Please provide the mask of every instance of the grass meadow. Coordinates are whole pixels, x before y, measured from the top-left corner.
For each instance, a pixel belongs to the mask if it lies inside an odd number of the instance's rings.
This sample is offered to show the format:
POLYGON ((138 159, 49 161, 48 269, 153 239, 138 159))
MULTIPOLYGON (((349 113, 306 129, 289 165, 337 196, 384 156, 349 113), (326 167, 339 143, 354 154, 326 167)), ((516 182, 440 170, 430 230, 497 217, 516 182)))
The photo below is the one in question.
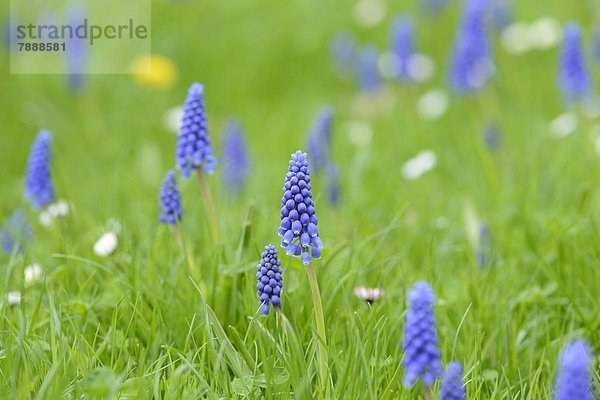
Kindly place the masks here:
MULTIPOLYGON (((426 280, 434 290, 438 343, 444 366, 453 359, 462 363, 468 399, 550 399, 561 348, 573 338, 584 338, 599 353, 600 301, 600 157, 595 146, 600 117, 574 108, 578 123, 572 134, 557 139, 551 132, 551 121, 566 111, 556 81, 560 45, 513 55, 502 46, 500 30, 488 28, 496 74, 475 96, 448 92, 448 65, 462 4, 453 0, 435 16, 424 13, 417 2, 373 0, 384 12, 377 24, 361 24, 357 1, 152 1, 152 53, 168 58, 176 68, 176 78, 160 88, 129 75, 85 75, 83 87, 74 93, 61 75, 9 75, 8 50, 0 52, 0 225, 18 208, 25 210, 34 236, 21 252, 0 253, 0 397, 8 399, 288 399, 423 399, 421 383, 412 388, 403 387, 402 344, 407 291, 417 281, 426 280), (204 83, 209 131, 216 157, 220 158, 226 119, 235 115, 243 126, 251 160, 247 184, 241 193, 232 196, 223 189, 221 163, 207 180, 216 208, 221 238, 214 244, 207 207, 195 174, 186 180, 177 175, 185 213, 178 228, 187 251, 182 252, 174 226, 159 224, 159 189, 166 170, 174 168, 177 134, 164 123, 168 110, 182 105, 192 82, 204 83), (323 304, 329 366, 327 392, 319 378, 318 341, 309 280, 300 259, 286 255, 277 234, 283 182, 290 154, 304 147, 316 114, 326 104, 334 110, 331 156, 340 172, 340 202, 335 206, 326 201, 326 175, 313 172, 312 187, 324 257, 314 262, 323 304), (433 59, 436 72, 424 83, 408 85, 387 78, 376 93, 360 92, 353 77, 338 72, 331 56, 331 39, 340 31, 352 32, 358 44, 372 43, 383 53, 390 47, 390 21, 400 13, 414 17, 416 48, 433 59), (52 174, 57 198, 68 201, 70 213, 44 226, 22 195, 29 148, 40 128, 52 132, 52 174), (262 316, 256 292, 256 265, 266 244, 277 246, 284 278, 281 312, 262 316), (437 119, 423 119, 416 107, 423 94, 434 88, 448 93, 448 109, 437 119), (401 171, 405 162, 427 148, 436 154, 437 165, 418 179, 407 179, 401 171), (479 221, 488 223, 493 249, 486 267, 477 265, 479 221), (93 254, 94 243, 108 230, 117 232, 118 246, 108 258, 93 254), (371 305, 353 295, 356 286, 382 288, 386 293, 371 305), (490 122, 497 124, 502 140, 498 149, 489 149, 482 135, 490 122), (26 283, 24 269, 35 262, 43 267, 43 277, 26 283), (21 303, 10 306, 6 293, 21 292, 21 303)), ((515 1, 513 21, 530 22, 544 16, 581 24, 585 49, 589 51, 600 4, 596 1, 515 1)), ((588 67, 598 80, 600 67, 587 51, 588 67)))

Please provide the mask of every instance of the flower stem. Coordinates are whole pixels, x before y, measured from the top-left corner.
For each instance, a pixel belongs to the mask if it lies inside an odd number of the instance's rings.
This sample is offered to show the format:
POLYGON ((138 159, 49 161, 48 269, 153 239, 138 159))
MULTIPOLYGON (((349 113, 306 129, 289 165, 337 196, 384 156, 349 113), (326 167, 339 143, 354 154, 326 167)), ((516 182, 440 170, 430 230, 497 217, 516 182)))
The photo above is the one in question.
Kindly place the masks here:
POLYGON ((426 386, 424 388, 424 398, 427 400, 433 400, 433 394, 431 388, 432 387, 426 386))
POLYGON ((203 292, 205 296, 207 292, 207 290, 202 280, 200 272, 195 263, 192 252, 190 247, 185 245, 179 225, 175 225, 175 235, 180 248, 186 259, 190 273, 193 279, 199 282, 199 287, 203 292))
POLYGON ((320 381, 323 389, 326 394, 324 398, 329 398, 328 362, 328 355, 326 347, 327 343, 324 319, 322 303, 317 278, 312 264, 309 264, 306 268, 310 284, 313 300, 317 330, 319 353, 319 361, 320 381))
POLYGON ((201 191, 206 208, 210 224, 213 241, 215 246, 219 245, 220 237, 220 232, 218 220, 215 207, 210 188, 206 180, 205 174, 199 167, 197 172, 200 185, 201 191))

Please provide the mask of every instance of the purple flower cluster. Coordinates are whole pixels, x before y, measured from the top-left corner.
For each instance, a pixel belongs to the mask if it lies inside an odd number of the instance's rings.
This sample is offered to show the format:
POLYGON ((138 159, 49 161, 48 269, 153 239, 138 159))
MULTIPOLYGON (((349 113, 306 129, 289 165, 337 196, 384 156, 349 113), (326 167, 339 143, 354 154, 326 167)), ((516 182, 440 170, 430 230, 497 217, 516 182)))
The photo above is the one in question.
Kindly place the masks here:
POLYGON ((406 387, 412 387, 416 381, 420 377, 425 386, 432 386, 436 379, 440 377, 442 370, 440 359, 440 354, 437 344, 436 327, 433 310, 435 297, 431 288, 426 282, 421 281, 414 284, 408 294, 409 305, 405 320, 403 349, 404 353, 403 365, 406 369, 403 382, 406 387))
POLYGON ((238 121, 230 120, 225 127, 225 133, 223 141, 222 159, 223 165, 223 173, 222 177, 225 188, 231 193, 238 193, 243 189, 248 177, 249 169, 249 157, 241 125, 238 121))
POLYGON ((395 56, 394 69, 394 73, 395 77, 403 81, 409 81, 411 78, 408 67, 410 58, 414 52, 414 28, 413 24, 407 16, 396 17, 392 26, 392 38, 391 53, 395 56))
POLYGON ((33 238, 33 231, 31 226, 28 221, 24 211, 20 209, 16 209, 10 217, 9 217, 0 231, 0 241, 2 250, 6 253, 10 254, 16 246, 17 248, 17 252, 21 252, 26 242, 27 242, 33 238))
POLYGON ((181 221, 183 210, 181 202, 181 197, 177 185, 175 172, 173 170, 169 170, 166 174, 163 181, 160 192, 160 202, 162 211, 159 218, 160 222, 165 224, 176 225, 181 221))
POLYGON ((478 264, 482 268, 493 264, 493 244, 491 235, 489 227, 487 223, 482 220, 479 225, 478 239, 478 243, 475 256, 478 264))
POLYGON ((180 169, 184 178, 188 178, 195 169, 202 167, 206 173, 213 173, 216 165, 216 159, 213 155, 211 142, 208 131, 205 105, 204 102, 204 86, 198 83, 193 83, 189 89, 183 110, 183 116, 176 149, 176 165, 180 169))
POLYGON ((333 37, 331 45, 331 51, 336 68, 342 73, 347 73, 351 72, 355 61, 355 48, 356 46, 354 37, 348 33, 342 32, 333 37))
POLYGON ((462 379, 462 365, 457 362, 450 362, 447 366, 441 378, 440 393, 440 400, 465 400, 466 394, 462 379))
POLYGON ((329 163, 331 158, 330 154, 332 137, 332 130, 333 110, 327 106, 320 110, 314 123, 307 141, 307 148, 310 155, 310 166, 313 171, 317 173, 319 169, 326 169, 329 163))
POLYGON ((315 214, 315 208, 312 198, 309 167, 306 154, 299 150, 292 155, 289 164, 289 170, 286 176, 283 191, 281 214, 281 224, 278 230, 278 234, 282 237, 281 246, 286 248, 286 254, 294 256, 300 256, 304 265, 310 264, 312 258, 319 259, 323 245, 317 227, 318 221, 315 214))
POLYGON ((564 33, 564 41, 560 57, 560 62, 558 80, 559 87, 566 101, 571 102, 584 99, 591 96, 593 88, 592 78, 586 66, 580 38, 581 35, 579 26, 576 23, 572 22, 566 25, 564 33))
POLYGON ((493 75, 493 69, 485 24, 485 16, 487 9, 487 0, 465 0, 462 20, 456 38, 450 66, 449 79, 451 89, 458 93, 472 93, 481 88, 493 75))
POLYGON ((358 85, 361 90, 368 93, 373 93, 377 91, 381 84, 381 79, 378 72, 377 65, 378 52, 375 46, 371 45, 366 45, 358 51, 358 56, 356 64, 357 72, 358 85))
POLYGON ((594 400, 592 377, 590 372, 590 368, 592 364, 592 356, 589 346, 585 340, 575 340, 565 346, 561 353, 559 361, 559 371, 557 376, 554 397, 555 400, 594 400))
POLYGON ((55 197, 53 184, 50 173, 51 150, 50 146, 51 142, 51 135, 46 131, 40 131, 33 143, 30 151, 28 163, 26 171, 25 188, 25 196, 32 204, 37 209, 41 209, 54 201, 55 197))
POLYGON ((283 283, 281 264, 274 245, 267 245, 261 256, 261 259, 257 267, 257 278, 258 282, 256 287, 261 305, 261 313, 268 316, 269 310, 269 302, 277 311, 281 304, 281 294, 283 283))

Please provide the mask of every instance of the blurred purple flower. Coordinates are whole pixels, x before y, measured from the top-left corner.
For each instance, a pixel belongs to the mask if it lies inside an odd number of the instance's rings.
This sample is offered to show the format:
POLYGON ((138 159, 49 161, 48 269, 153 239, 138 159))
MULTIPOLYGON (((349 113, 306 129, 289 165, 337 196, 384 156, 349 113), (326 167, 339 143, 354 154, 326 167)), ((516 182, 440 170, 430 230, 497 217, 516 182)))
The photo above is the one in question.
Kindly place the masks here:
POLYGON ((428 387, 432 386, 437 378, 442 374, 442 368, 440 360, 440 353, 437 346, 436 326, 433 310, 435 297, 431 288, 425 281, 419 281, 408 291, 408 309, 405 320, 403 349, 404 353, 403 364, 406 370, 403 381, 404 387, 412 387, 420 376, 423 384, 428 387))
POLYGON ((310 167, 314 172, 318 172, 319 169, 325 169, 330 161, 330 156, 332 137, 332 128, 333 112, 330 106, 325 106, 319 111, 308 138, 307 145, 308 152, 310 155, 310 167))
POLYGON ((321 251, 323 244, 320 238, 317 226, 318 222, 312 197, 307 155, 299 150, 292 155, 289 164, 289 170, 286 176, 283 191, 281 214, 281 223, 277 233, 282 237, 281 246, 285 248, 288 255, 300 256, 304 265, 310 264, 312 258, 317 259, 321 257, 321 251))
POLYGON ((173 225, 178 224, 181 220, 183 212, 183 208, 181 202, 181 196, 177 186, 176 175, 173 170, 168 170, 163 181, 160 192, 160 196, 161 213, 159 219, 161 223, 173 225))
POLYGON ((492 151, 498 150, 501 145, 502 141, 502 137, 499 126, 494 122, 489 122, 485 128, 483 134, 483 138, 487 148, 492 151))
POLYGON ((554 395, 554 400, 594 400, 593 382, 591 371, 593 360, 590 348, 588 344, 585 340, 574 340, 565 346, 560 354, 559 363, 559 368, 556 380, 554 395))
POLYGON ((435 15, 441 12, 446 5, 448 4, 449 0, 421 0, 420 2, 420 6, 421 8, 426 14, 431 15, 435 15))
POLYGON ((46 131, 42 130, 38 134, 31 147, 26 173, 25 184, 25 196, 32 204, 34 208, 39 209, 43 208, 54 201, 54 190, 50 172, 51 152, 50 143, 51 145, 51 135, 46 131))
POLYGON ((491 12, 492 14, 492 20, 494 25, 497 30, 501 31, 507 27, 512 23, 513 19, 513 11, 507 0, 492 0, 491 12))
POLYGON ((441 378, 440 393, 440 400, 465 400, 466 396, 465 389, 462 380, 462 365, 457 362, 450 362, 447 366, 441 378))
POLYGON ((588 98, 592 95, 593 85, 592 78, 586 66, 581 43, 581 34, 579 26, 576 23, 572 22, 566 25, 564 32, 564 40, 560 57, 559 64, 558 85, 562 93, 565 100, 569 103, 588 98))
POLYGON ((268 316, 269 310, 269 304, 272 304, 276 311, 281 307, 281 293, 283 285, 283 279, 282 275, 281 262, 278 258, 277 251, 273 245, 267 245, 261 256, 261 259, 257 267, 257 290, 261 307, 261 313, 268 316))
POLYGON ((326 177, 326 192, 327 198, 330 204, 334 205, 338 205, 340 200, 340 192, 339 171, 331 161, 325 169, 326 177))
POLYGON ((456 93, 473 93, 480 89, 493 76, 494 68, 491 57, 485 24, 485 16, 487 9, 487 0, 464 0, 462 18, 455 39, 449 73, 450 88, 456 93))
POLYGON ((33 231, 31 226, 28 221, 24 211, 20 209, 16 209, 10 217, 6 221, 0 232, 1 238, 0 236, 2 250, 8 254, 12 253, 13 249, 17 246, 17 252, 21 253, 26 243, 32 240, 33 236, 33 231))
POLYGON ((331 50, 334 62, 335 65, 339 72, 344 73, 352 73, 355 62, 355 50, 356 46, 354 37, 350 33, 342 32, 334 36, 331 43, 331 50))
POLYGON ((488 224, 482 220, 479 225, 478 240, 478 246, 476 252, 476 259, 479 266, 483 268, 492 264, 494 260, 493 259, 493 246, 492 239, 488 224))
POLYGON ((211 141, 208 132, 206 112, 204 100, 204 86, 198 83, 193 83, 189 89, 183 110, 183 116, 176 149, 176 165, 181 170, 183 178, 188 178, 194 170, 202 167, 207 174, 213 173, 216 165, 216 159, 213 155, 211 141))
MULTIPOLYGON (((86 39, 81 39, 75 35, 67 39, 66 46, 65 57, 67 73, 67 81, 69 88, 73 91, 78 91, 83 88, 84 80, 84 76, 86 68, 87 54, 87 43, 86 39)), ((68 24, 74 31, 78 25, 83 25, 86 15, 83 5, 78 4, 76 5, 70 5, 68 9, 68 24)))
POLYGON ((412 22, 407 16, 400 16, 395 18, 392 27, 392 36, 391 53, 395 56, 393 68, 395 77, 403 81, 409 81, 411 78, 408 67, 410 58, 414 52, 414 27, 412 22))
POLYGON ((358 86, 362 91, 370 93, 376 92, 380 88, 381 82, 377 67, 378 52, 375 46, 371 45, 366 45, 360 49, 356 65, 357 71, 358 86))
POLYGON ((239 122, 235 120, 231 120, 226 124, 223 142, 222 156, 223 168, 223 173, 222 177, 224 185, 227 191, 234 194, 242 191, 247 180, 249 171, 249 156, 242 128, 239 122))

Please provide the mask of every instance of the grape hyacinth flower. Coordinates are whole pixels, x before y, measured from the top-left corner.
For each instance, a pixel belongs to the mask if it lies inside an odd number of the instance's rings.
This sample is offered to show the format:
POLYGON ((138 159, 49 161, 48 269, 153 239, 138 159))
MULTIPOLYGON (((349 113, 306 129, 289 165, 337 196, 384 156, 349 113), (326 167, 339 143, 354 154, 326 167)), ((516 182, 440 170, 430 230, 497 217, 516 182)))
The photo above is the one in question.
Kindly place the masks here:
POLYGON ((257 278, 258 282, 256 288, 258 292, 259 299, 261 306, 261 313, 268 316, 269 310, 269 304, 272 304, 274 309, 278 311, 281 305, 281 294, 283 283, 282 271, 281 266, 281 262, 278 258, 277 251, 273 245, 267 245, 261 256, 261 259, 257 267, 257 278))
POLYGON ((449 77, 450 86, 453 91, 463 94, 468 93, 473 93, 483 87, 487 80, 493 76, 494 68, 491 58, 485 23, 485 16, 487 8, 487 0, 465 0, 462 19, 456 37, 450 66, 449 77))
POLYGON ((26 172, 25 189, 25 196, 32 204, 34 208, 39 209, 43 208, 54 201, 54 190, 50 172, 51 150, 50 145, 52 136, 46 131, 41 130, 38 134, 31 148, 26 172))
POLYGON ((357 73, 358 85, 361 90, 368 93, 374 93, 379 89, 381 82, 377 67, 378 50, 372 45, 368 45, 360 49, 356 65, 357 69, 357 73))
POLYGON ((283 191, 281 214, 281 224, 277 233, 282 237, 281 246, 285 248, 288 255, 301 256, 303 264, 309 265, 312 258, 317 259, 321 257, 321 250, 323 246, 317 227, 318 221, 315 214, 315 208, 312 198, 310 179, 310 175, 306 153, 299 150, 290 156, 289 171, 286 175, 283 191))
POLYGON ((308 151, 311 156, 310 168, 316 173, 320 169, 325 169, 330 162, 330 155, 332 136, 332 128, 333 112, 331 108, 327 106, 320 110, 314 123, 307 141, 307 147, 308 151))
MULTIPOLYGON (((87 41, 74 35, 73 37, 69 37, 68 42, 66 46, 65 59, 68 86, 73 91, 79 91, 84 86, 84 76, 86 67, 87 53, 86 49, 87 45, 87 41)), ((68 10, 69 16, 69 24, 74 30, 78 26, 83 25, 85 21, 85 9, 80 5, 74 6, 70 5, 68 10)))
POLYGON ((337 168, 330 162, 325 169, 326 173, 326 196, 330 204, 334 205, 338 205, 340 200, 340 190, 339 173, 337 168))
POLYGON ((410 19, 404 16, 402 16, 395 19, 392 26, 392 36, 391 53, 395 56, 393 66, 395 77, 403 81, 407 81, 411 80, 411 75, 409 69, 409 61, 414 52, 414 26, 410 19))
POLYGON ((484 130, 483 136, 484 142, 487 148, 492 151, 498 150, 500 148, 502 141, 502 137, 499 126, 495 122, 491 122, 487 124, 484 130))
POLYGON ((576 23, 572 22, 566 25, 564 32, 564 41, 560 57, 558 84, 564 98, 568 102, 573 102, 579 100, 583 100, 591 96, 593 88, 592 78, 586 66, 580 39, 581 34, 579 26, 576 23))
POLYGON ((457 362, 452 362, 448 364, 441 378, 440 393, 440 400, 466 400, 466 395, 462 380, 462 365, 457 362))
POLYGON ((225 132, 223 142, 222 158, 223 164, 223 173, 222 177, 224 186, 229 193, 238 193, 243 189, 248 177, 249 167, 249 157, 241 125, 238 121, 230 120, 225 127, 225 132))
POLYGON ((183 212, 181 201, 181 196, 177 185, 175 172, 172 170, 168 170, 163 181, 160 192, 160 204, 162 210, 159 219, 161 223, 173 225, 180 223, 183 212))
POLYGON ((554 395, 554 400, 593 400, 594 398, 592 377, 590 367, 592 366, 593 360, 590 348, 588 344, 585 340, 574 340, 563 348, 559 360, 559 371, 556 380, 554 395))
POLYGON ((342 73, 347 73, 351 72, 355 61, 355 39, 351 34, 344 32, 335 35, 332 40, 331 47, 332 54, 336 68, 342 73))
POLYGON ((433 310, 435 297, 431 288, 426 282, 421 281, 414 284, 408 294, 409 305, 405 320, 403 349, 405 353, 404 355, 403 364, 406 369, 403 381, 404 387, 412 387, 416 381, 420 377, 425 387, 431 387, 442 372, 442 368, 440 360, 440 353, 437 347, 436 327, 433 310))
POLYGON ((0 236, 1 246, 4 252, 8 254, 12 253, 13 249, 17 246, 17 252, 22 252, 24 245, 33 238, 33 232, 31 226, 27 220, 25 213, 21 209, 16 209, 10 217, 9 217, 0 231, 0 236))
POLYGON ((494 263, 493 256, 493 246, 492 239, 489 227, 487 223, 482 220, 479 225, 478 240, 478 244, 475 256, 478 264, 482 268, 494 263))
POLYGON ((198 83, 193 83, 189 89, 183 110, 183 115, 176 151, 176 165, 181 170, 183 178, 188 178, 194 170, 202 167, 205 173, 211 174, 214 170, 216 165, 216 159, 213 155, 211 142, 208 131, 205 105, 204 102, 204 86, 198 83))

